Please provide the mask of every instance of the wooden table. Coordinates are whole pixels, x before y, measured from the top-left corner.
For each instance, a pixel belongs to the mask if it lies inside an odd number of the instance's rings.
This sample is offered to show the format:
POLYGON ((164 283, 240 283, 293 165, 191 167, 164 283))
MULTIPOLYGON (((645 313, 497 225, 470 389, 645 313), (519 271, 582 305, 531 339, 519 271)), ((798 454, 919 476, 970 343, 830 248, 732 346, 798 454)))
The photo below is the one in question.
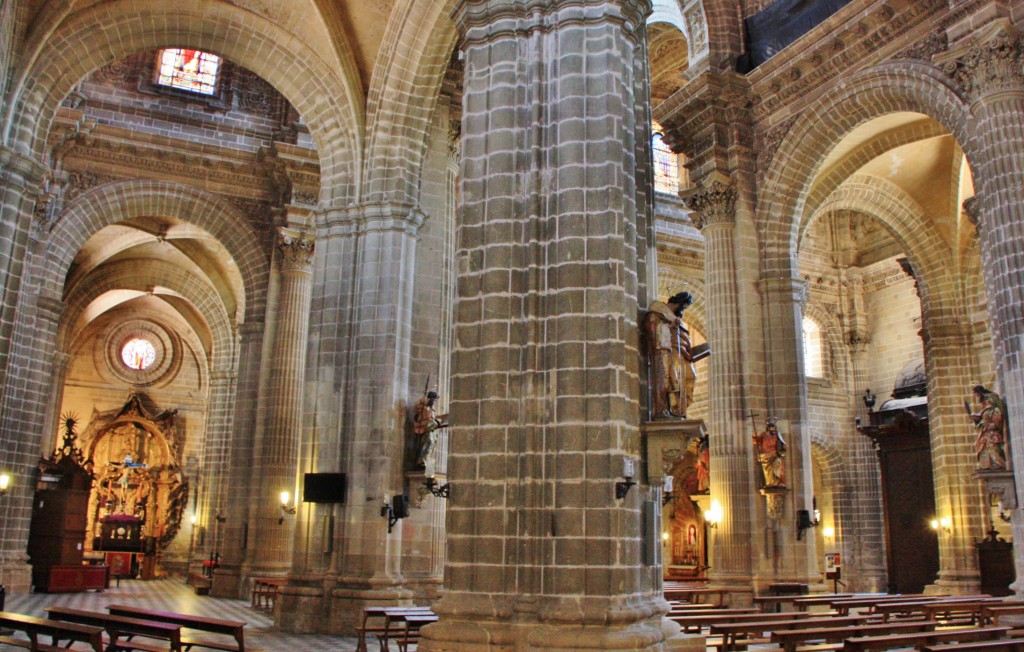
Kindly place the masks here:
POLYGON ((664 594, 667 600, 672 600, 687 601, 691 603, 699 603, 701 597, 708 596, 717 596, 716 606, 721 606, 724 600, 724 596, 730 591, 725 588, 691 587, 689 588, 683 588, 665 589, 664 594))
POLYGON ((361 623, 356 627, 357 637, 356 652, 367 652, 366 635, 368 633, 379 635, 386 632, 390 626, 389 613, 426 614, 433 614, 429 607, 415 606, 389 606, 379 605, 364 607, 361 623), (370 619, 384 619, 383 623, 379 625, 370 624, 370 619))

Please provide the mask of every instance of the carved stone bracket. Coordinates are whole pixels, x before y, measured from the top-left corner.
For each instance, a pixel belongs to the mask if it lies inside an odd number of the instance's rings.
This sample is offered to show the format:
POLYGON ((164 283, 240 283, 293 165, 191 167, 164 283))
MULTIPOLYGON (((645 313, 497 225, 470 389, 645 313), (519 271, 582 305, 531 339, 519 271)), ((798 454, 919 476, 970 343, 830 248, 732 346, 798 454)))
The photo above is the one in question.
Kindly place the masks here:
POLYGON ((976 470, 973 474, 973 478, 982 480, 984 487, 985 495, 996 500, 1000 507, 1001 512, 1011 513, 1017 510, 1018 502, 1014 481, 1013 472, 1009 470, 999 471, 992 471, 976 470))
POLYGON ((767 514, 770 520, 781 521, 784 516, 784 504, 786 495, 790 489, 784 487, 763 487, 759 493, 766 498, 767 504, 767 514))
POLYGON ((669 474, 673 463, 681 458, 690 440, 694 438, 700 439, 708 434, 703 420, 695 419, 687 419, 673 422, 664 421, 648 423, 641 427, 646 445, 646 466, 647 480, 652 486, 661 484, 665 476, 669 474))
POLYGON ((717 224, 732 224, 735 219, 735 206, 738 193, 735 183, 727 175, 714 171, 704 182, 701 187, 681 195, 688 208, 693 211, 692 219, 697 228, 703 231, 706 226, 717 224))

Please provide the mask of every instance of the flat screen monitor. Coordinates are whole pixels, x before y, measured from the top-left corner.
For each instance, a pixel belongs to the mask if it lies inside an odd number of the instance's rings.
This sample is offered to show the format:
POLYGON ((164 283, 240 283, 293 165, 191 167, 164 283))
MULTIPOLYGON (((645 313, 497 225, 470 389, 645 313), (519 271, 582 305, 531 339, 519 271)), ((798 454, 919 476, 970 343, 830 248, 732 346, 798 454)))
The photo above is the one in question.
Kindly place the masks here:
POLYGON ((305 473, 304 478, 303 501, 315 503, 344 503, 346 495, 346 473, 305 473))

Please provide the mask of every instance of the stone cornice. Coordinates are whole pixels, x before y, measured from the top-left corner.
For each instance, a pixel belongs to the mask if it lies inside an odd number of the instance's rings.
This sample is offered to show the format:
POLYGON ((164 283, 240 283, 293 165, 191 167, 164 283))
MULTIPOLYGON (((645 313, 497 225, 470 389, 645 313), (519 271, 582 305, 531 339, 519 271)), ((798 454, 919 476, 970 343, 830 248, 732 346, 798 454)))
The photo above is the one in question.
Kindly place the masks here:
POLYGON ((337 236, 348 237, 361 235, 369 232, 400 231, 412 237, 416 237, 427 216, 418 206, 401 203, 372 202, 328 209, 319 211, 321 217, 318 223, 323 224, 326 230, 321 237, 332 237, 337 236))

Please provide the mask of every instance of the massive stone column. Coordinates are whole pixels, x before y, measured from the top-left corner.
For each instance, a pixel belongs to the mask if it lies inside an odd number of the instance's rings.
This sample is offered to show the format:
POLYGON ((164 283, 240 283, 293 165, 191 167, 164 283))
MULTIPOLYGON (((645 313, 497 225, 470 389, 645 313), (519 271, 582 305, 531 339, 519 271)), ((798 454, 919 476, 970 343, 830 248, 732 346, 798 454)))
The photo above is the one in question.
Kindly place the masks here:
MULTIPOLYGON (((1018 498, 1024 495, 1024 310, 1024 284, 1019 280, 1024 266, 1024 195, 1021 191, 1021 172, 1024 168, 1024 48, 1020 34, 1005 17, 984 23, 972 33, 965 36, 948 52, 937 59, 960 84, 971 103, 976 155, 971 159, 977 190, 977 199, 983 266, 989 298, 990 318, 996 356, 1000 360, 999 383, 1008 406, 1012 457, 1018 498)), ((1018 595, 1024 595, 1024 546, 1015 546, 1014 553, 1018 579, 1012 586, 1018 595)), ((1013 520, 1014 538, 1024 542, 1024 512, 1017 510, 1013 520)))
POLYGON ((707 331, 712 354, 708 359, 709 399, 708 422, 712 476, 711 494, 723 507, 724 519, 710 536, 714 557, 710 577, 715 584, 726 586, 740 594, 753 592, 752 549, 754 516, 753 509, 756 492, 753 473, 751 435, 744 413, 743 390, 743 365, 734 237, 735 230, 737 187, 726 175, 714 172, 686 200, 693 213, 692 217, 705 239, 705 277, 707 301, 707 331))
POLYGON ((970 334, 966 327, 948 320, 931 319, 926 321, 923 332, 928 383, 928 411, 934 481, 936 516, 940 518, 949 517, 953 523, 950 532, 938 532, 940 559, 938 578, 934 586, 940 592, 975 593, 981 588, 975 543, 983 537, 988 525, 984 518, 989 512, 978 482, 971 476, 977 462, 973 453, 974 434, 970 420, 964 413, 962 402, 971 381, 966 372, 971 367, 969 350, 970 334))
POLYGON ((660 594, 660 569, 643 556, 645 546, 656 555, 658 532, 642 532, 641 505, 646 492, 635 487, 620 500, 614 491, 628 459, 639 470, 639 293, 648 207, 636 187, 638 157, 648 150, 649 124, 637 95, 644 89, 644 18, 651 8, 647 0, 463 0, 454 14, 463 38, 465 68, 456 321, 452 381, 446 591, 434 608, 441 620, 424 629, 419 650, 661 650, 665 639, 661 616, 667 606, 660 594))
POLYGON ((307 347, 312 279, 313 239, 294 230, 281 228, 276 250, 279 281, 273 330, 268 334, 270 342, 267 388, 262 407, 265 415, 259 451, 259 490, 254 499, 256 503, 249 533, 257 543, 255 557, 250 560, 253 572, 285 572, 291 567, 292 536, 295 519, 293 515, 279 522, 282 515, 278 498, 281 491, 289 491, 292 507, 297 499, 298 444, 302 422, 302 394, 307 347))

